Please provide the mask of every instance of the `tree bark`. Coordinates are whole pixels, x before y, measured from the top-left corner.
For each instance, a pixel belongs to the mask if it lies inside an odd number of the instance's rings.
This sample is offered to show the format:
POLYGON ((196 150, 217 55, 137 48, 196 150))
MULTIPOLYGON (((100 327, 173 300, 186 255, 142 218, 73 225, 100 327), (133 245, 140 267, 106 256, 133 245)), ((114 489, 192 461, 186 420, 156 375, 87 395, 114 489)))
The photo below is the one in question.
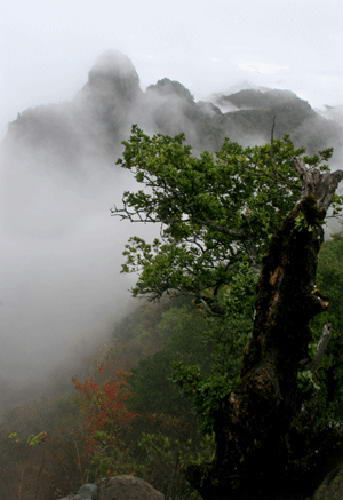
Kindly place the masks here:
POLYGON ((297 390, 297 377, 301 361, 309 357, 308 347, 311 340, 310 321, 314 316, 329 307, 327 299, 321 295, 315 285, 319 249, 323 238, 322 225, 338 184, 343 178, 343 170, 324 174, 316 168, 306 166, 302 160, 296 159, 295 168, 301 176, 303 184, 302 196, 279 230, 272 238, 268 254, 264 259, 261 275, 257 287, 256 312, 252 339, 246 350, 242 366, 239 388, 224 400, 215 421, 216 455, 214 463, 207 467, 189 469, 189 478, 205 499, 247 499, 286 498, 289 493, 294 498, 301 498, 300 485, 306 481, 306 469, 301 467, 301 459, 295 459, 291 434, 291 424, 302 409, 302 403, 297 390), (275 492, 283 491, 285 495, 278 497, 275 492))

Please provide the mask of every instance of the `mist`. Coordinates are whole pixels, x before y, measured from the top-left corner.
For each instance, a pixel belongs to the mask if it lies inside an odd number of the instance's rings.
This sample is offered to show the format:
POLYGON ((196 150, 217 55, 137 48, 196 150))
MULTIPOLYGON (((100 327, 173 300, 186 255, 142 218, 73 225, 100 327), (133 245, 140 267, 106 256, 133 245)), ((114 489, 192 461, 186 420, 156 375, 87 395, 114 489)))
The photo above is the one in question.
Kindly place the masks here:
POLYGON ((110 335, 116 318, 124 313, 127 302, 129 282, 120 273, 121 251, 128 234, 118 222, 109 216, 109 208, 120 188, 120 180, 109 172, 106 183, 85 181, 78 186, 68 177, 41 173, 36 164, 30 171, 15 167, 8 176, 2 175, 2 185, 6 192, 2 199, 1 298, 1 324, 2 340, 0 377, 23 385, 31 384, 54 370, 56 366, 63 364, 71 370, 73 360, 80 351, 80 342, 82 339, 84 355, 110 335), (111 180, 116 189, 108 189, 111 180))
MULTIPOLYGON (((336 146, 333 167, 341 165, 343 113, 337 105, 343 102, 341 79, 343 72, 340 50, 342 39, 341 2, 330 0, 325 6, 318 2, 262 1, 257 4, 250 2, 175 2, 169 9, 154 0, 145 3, 133 2, 127 7, 102 0, 95 5, 60 2, 54 6, 35 0, 28 5, 18 2, 6 7, 0 21, 3 43, 0 49, 2 106, 0 112, 0 133, 3 137, 0 150, 0 325, 1 331, 0 380, 10 388, 19 387, 24 395, 33 384, 40 383, 57 370, 72 373, 81 351, 84 356, 111 336, 114 324, 132 307, 133 301, 128 290, 135 278, 120 274, 123 248, 129 236, 138 234, 150 237, 156 230, 147 226, 127 224, 110 215, 110 208, 120 201, 122 190, 136 188, 130 176, 114 164, 132 124, 137 123, 148 133, 158 132, 172 134, 185 132, 196 153, 202 149, 216 150, 226 135, 245 144, 259 144, 269 139, 273 107, 256 111, 255 106, 234 103, 241 89, 291 89, 295 94, 288 97, 287 106, 301 104, 303 114, 294 125, 292 138, 311 147, 336 146), (120 51, 108 52, 109 47, 120 51)), ((287 119, 277 121, 277 137, 287 131, 287 119)))
MULTIPOLYGON (((11 124, 1 147, 0 196, 1 248, 0 283, 2 344, 0 354, 0 380, 12 391, 18 390, 22 399, 24 389, 32 397, 31 387, 43 389, 47 378, 59 368, 61 377, 70 375, 77 371, 80 357, 85 357, 110 338, 115 324, 126 312, 130 301, 129 287, 133 280, 120 274, 124 246, 129 236, 143 233, 140 228, 121 223, 118 218, 110 216, 110 209, 114 203, 120 203, 122 190, 135 187, 129 175, 114 164, 120 153, 120 142, 129 132, 130 113, 124 118, 122 106, 135 99, 134 92, 139 92, 138 79, 130 62, 134 90, 130 93, 127 69, 128 59, 115 52, 115 83, 111 86, 111 78, 103 78, 103 61, 111 55, 98 59, 89 75, 88 82, 71 101, 58 105, 41 106, 25 111, 11 124), (112 133, 116 140, 112 142, 109 137, 112 133)), ((145 235, 152 231, 145 227, 145 235)), ((8 395, 3 392, 2 396, 5 401, 8 395)))
POLYGON ((324 147, 338 141, 341 130, 339 109, 334 109, 322 116, 291 92, 255 88, 249 91, 235 89, 235 93, 210 97, 213 102, 197 101, 189 90, 180 82, 164 78, 142 90, 137 71, 129 58, 118 51, 107 51, 98 57, 90 69, 87 80, 69 101, 55 104, 42 104, 19 113, 16 120, 10 123, 1 148, 1 271, 0 285, 2 346, 0 354, 0 378, 13 392, 13 387, 20 389, 20 398, 30 394, 29 387, 42 388, 48 377, 59 372, 63 376, 76 370, 81 357, 94 352, 97 346, 109 340, 116 322, 133 306, 128 289, 135 278, 120 274, 123 249, 128 238, 133 235, 151 237, 157 229, 146 225, 132 225, 110 216, 110 207, 120 204, 122 191, 136 188, 133 178, 114 163, 122 151, 122 141, 127 138, 132 124, 137 123, 148 133, 160 132, 172 135, 183 132, 196 153, 203 149, 216 150, 226 135, 246 145, 260 144, 269 139, 271 121, 276 108, 278 115, 276 131, 280 136, 287 132, 291 122, 295 127, 292 134, 299 143, 324 147), (298 121, 292 120, 294 110, 300 115, 298 121))

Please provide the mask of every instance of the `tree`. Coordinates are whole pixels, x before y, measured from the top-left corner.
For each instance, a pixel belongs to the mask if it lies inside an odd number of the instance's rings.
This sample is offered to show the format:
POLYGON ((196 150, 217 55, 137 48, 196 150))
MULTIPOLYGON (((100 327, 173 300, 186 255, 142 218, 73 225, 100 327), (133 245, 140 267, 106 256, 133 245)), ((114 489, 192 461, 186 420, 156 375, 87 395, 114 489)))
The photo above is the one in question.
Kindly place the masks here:
MULTIPOLYGON (((191 147, 184 144, 184 136, 169 137, 158 135, 150 138, 135 126, 119 164, 133 172, 138 183, 143 183, 146 189, 124 193, 122 206, 112 212, 129 221, 160 223, 160 236, 150 244, 139 238, 132 238, 126 248, 127 263, 123 267, 123 271, 139 271, 139 277, 133 293, 158 298, 165 293, 190 295, 210 313, 225 316, 234 281, 241 280, 246 286, 240 286, 242 296, 251 293, 260 272, 256 292, 255 316, 251 339, 244 356, 239 379, 235 387, 223 397, 215 410, 214 427, 216 438, 216 456, 211 464, 189 468, 188 477, 205 498, 266 498, 282 488, 286 494, 305 493, 300 487, 310 470, 319 469, 321 456, 314 429, 310 439, 312 445, 304 451, 300 422, 307 410, 297 382, 302 365, 306 365, 311 339, 310 320, 318 313, 327 308, 328 303, 315 286, 318 253, 323 239, 323 226, 330 204, 334 214, 340 211, 341 199, 335 193, 338 182, 343 179, 343 171, 331 173, 325 162, 332 156, 330 149, 308 158, 286 138, 263 146, 245 147, 227 140, 217 153, 204 152, 198 157, 192 156, 191 147)), ((314 486, 313 482, 307 484, 309 490, 314 486)))
MULTIPOLYGON (((126 401, 131 395, 128 389, 127 373, 122 373, 101 382, 92 377, 82 382, 73 376, 73 381, 75 389, 80 392, 81 396, 79 403, 85 418, 84 424, 85 430, 85 447, 90 465, 89 473, 95 477, 120 471, 126 472, 125 467, 129 466, 128 448, 123 444, 123 436, 136 416, 137 415, 127 410, 126 401)), ((105 366, 103 365, 98 368, 98 373, 103 373, 105 366)))

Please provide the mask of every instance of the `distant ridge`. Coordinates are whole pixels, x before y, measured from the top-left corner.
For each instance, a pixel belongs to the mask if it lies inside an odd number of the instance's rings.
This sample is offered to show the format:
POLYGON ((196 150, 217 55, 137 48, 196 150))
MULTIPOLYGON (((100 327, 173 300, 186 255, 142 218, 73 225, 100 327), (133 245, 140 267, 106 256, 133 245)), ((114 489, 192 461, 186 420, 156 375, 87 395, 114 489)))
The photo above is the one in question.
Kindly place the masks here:
POLYGON ((268 89, 244 89, 231 94, 216 95, 212 102, 196 102, 191 92, 179 82, 164 78, 142 91, 139 85, 139 77, 133 64, 127 56, 117 51, 107 51, 98 58, 89 72, 87 83, 70 102, 36 107, 22 112, 15 121, 11 122, 5 142, 23 146, 35 150, 36 155, 42 155, 51 163, 63 161, 76 168, 79 160, 86 156, 90 158, 107 157, 109 161, 113 160, 121 142, 128 136, 131 125, 136 122, 149 133, 175 134, 185 132, 187 140, 199 151, 203 149, 214 150, 219 147, 225 137, 247 144, 261 143, 270 140, 271 127, 274 120, 274 138, 289 134, 291 139, 313 151, 340 143, 342 132, 341 127, 333 120, 326 119, 312 109, 309 103, 298 97, 290 90, 268 89))

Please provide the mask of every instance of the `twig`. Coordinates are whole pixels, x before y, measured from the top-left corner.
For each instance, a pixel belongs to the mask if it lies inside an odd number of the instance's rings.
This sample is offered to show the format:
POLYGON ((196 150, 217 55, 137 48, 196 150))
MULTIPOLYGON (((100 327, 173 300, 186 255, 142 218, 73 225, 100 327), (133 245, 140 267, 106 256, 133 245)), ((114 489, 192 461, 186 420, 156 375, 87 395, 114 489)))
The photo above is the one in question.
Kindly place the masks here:
POLYGON ((327 348, 333 332, 333 328, 331 323, 326 323, 323 328, 323 330, 320 338, 318 343, 316 352, 311 364, 314 369, 318 367, 320 364, 325 354, 326 354, 327 348))

